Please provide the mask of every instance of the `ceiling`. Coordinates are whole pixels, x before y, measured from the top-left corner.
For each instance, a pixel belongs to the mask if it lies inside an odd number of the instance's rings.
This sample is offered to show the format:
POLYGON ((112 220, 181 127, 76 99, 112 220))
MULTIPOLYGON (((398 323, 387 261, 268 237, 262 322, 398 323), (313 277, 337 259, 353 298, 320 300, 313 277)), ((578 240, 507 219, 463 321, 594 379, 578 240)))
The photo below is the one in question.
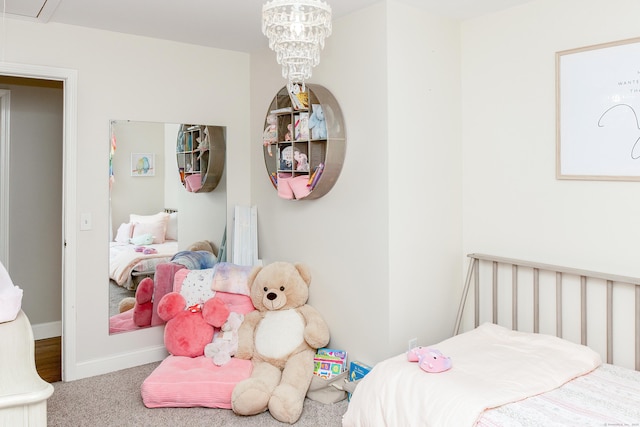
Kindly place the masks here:
MULTIPOLYGON (((53 22, 88 27, 238 51, 251 52, 267 46, 267 41, 261 32, 261 8, 265 0, 61 0, 4 0, 6 17, 36 21, 42 23, 53 22)), ((401 0, 434 13, 456 19, 463 20, 526 3, 533 0, 401 0)), ((334 20, 383 0, 327 0, 332 8, 334 20)))

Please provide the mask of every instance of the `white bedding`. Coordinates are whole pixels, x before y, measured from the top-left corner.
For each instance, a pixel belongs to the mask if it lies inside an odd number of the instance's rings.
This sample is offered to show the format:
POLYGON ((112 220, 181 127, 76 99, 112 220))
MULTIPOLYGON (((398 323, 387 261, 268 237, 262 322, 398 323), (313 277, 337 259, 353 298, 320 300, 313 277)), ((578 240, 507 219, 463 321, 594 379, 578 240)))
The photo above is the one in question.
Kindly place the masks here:
POLYGON ((453 337, 432 346, 451 358, 453 367, 448 371, 435 374, 422 371, 416 363, 408 362, 405 353, 377 364, 371 372, 361 380, 352 396, 348 409, 343 418, 343 426, 474 426, 485 409, 493 408, 552 390, 577 377, 592 371, 602 363, 599 355, 587 347, 568 342, 552 336, 512 331, 497 325, 486 323, 471 331, 453 337))
POLYGON ((608 364, 603 364, 587 375, 579 377, 552 391, 486 411, 477 423, 477 427, 486 427, 507 426, 511 427, 552 426, 570 426, 591 427, 614 426, 640 426, 640 372, 608 364))
POLYGON ((155 264, 162 262, 169 262, 173 256, 178 250, 178 245, 177 241, 166 241, 161 244, 154 244, 144 245, 145 248, 154 248, 158 252, 155 254, 146 254, 134 251, 137 245, 112 242, 110 246, 109 273, 109 278, 114 281, 120 286, 129 287, 132 271, 151 271, 155 270, 155 264))

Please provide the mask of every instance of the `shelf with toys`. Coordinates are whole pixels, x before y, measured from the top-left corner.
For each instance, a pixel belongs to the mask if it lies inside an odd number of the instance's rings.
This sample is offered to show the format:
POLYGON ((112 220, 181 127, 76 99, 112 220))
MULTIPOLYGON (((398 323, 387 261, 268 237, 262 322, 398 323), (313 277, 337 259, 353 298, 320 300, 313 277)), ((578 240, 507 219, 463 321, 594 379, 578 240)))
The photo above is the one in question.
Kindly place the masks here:
POLYGON ((346 148, 346 138, 344 122, 340 107, 333 95, 323 86, 307 83, 304 88, 300 85, 294 85, 294 91, 290 93, 286 86, 279 90, 269 106, 265 119, 263 137, 263 146, 265 166, 272 184, 277 190, 280 197, 294 200, 319 198, 328 193, 334 185, 342 169, 346 148))
POLYGON ((225 128, 220 126, 210 126, 187 124, 182 124, 178 133, 176 148, 176 158, 181 182, 187 191, 198 193, 211 191, 216 188, 222 176, 224 168, 226 147, 225 136, 225 128))

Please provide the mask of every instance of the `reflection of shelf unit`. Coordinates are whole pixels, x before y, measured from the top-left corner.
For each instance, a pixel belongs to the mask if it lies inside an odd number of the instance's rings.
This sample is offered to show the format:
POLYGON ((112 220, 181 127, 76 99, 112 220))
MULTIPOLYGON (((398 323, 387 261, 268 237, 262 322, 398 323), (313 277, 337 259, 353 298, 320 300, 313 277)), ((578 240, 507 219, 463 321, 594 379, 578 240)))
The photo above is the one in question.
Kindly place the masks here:
POLYGON ((295 95, 289 95, 286 86, 279 90, 269 106, 265 120, 265 129, 269 125, 268 116, 272 114, 277 117, 275 139, 264 146, 264 155, 265 165, 269 178, 276 189, 283 190, 278 188, 278 181, 283 182, 290 178, 303 180, 306 176, 308 193, 293 199, 316 199, 328 193, 334 185, 342 169, 346 148, 346 135, 343 117, 340 107, 333 95, 323 86, 312 84, 306 84, 306 92, 302 98, 307 100, 307 105, 296 105, 295 95), (324 137, 317 137, 304 125, 305 121, 312 117, 314 105, 320 105, 324 114, 326 130, 324 137), (298 170, 297 160, 291 160, 293 153, 300 153, 306 156, 308 166, 307 170, 298 170), (315 180, 312 178, 316 169, 321 172, 315 180))
POLYGON ((225 128, 220 126, 209 126, 182 124, 178 135, 176 149, 177 164, 181 182, 187 188, 189 176, 200 175, 199 186, 194 192, 210 192, 216 188, 222 176, 224 170, 226 146, 225 137, 225 128))

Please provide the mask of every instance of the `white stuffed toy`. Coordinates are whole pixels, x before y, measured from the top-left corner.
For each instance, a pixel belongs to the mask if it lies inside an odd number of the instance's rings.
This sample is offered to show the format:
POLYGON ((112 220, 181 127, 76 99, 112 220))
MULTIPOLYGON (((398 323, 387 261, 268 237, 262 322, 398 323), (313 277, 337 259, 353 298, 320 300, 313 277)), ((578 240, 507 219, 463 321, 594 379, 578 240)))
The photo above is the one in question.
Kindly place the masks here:
POLYGON ((241 324, 244 319, 244 315, 235 312, 231 312, 227 320, 222 326, 220 331, 215 334, 213 341, 205 346, 204 353, 205 357, 212 358, 214 365, 221 366, 230 361, 231 356, 235 355, 238 347, 238 330, 241 324))

